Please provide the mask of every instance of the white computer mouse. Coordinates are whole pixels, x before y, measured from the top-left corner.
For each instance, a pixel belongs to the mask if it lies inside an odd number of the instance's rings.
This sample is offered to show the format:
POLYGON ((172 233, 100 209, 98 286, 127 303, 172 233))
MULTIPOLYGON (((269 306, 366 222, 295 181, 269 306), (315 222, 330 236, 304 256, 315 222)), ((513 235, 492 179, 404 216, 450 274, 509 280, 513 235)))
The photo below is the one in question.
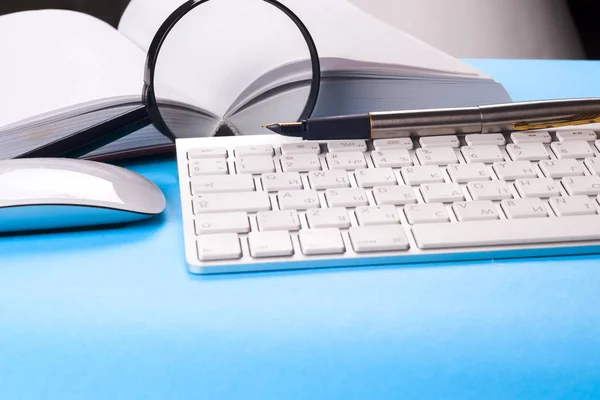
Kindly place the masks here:
POLYGON ((149 218, 162 213, 166 205, 166 200, 161 190, 145 177, 124 168, 94 161, 57 158, 8 159, 0 161, 0 233, 68 228, 89 227, 126 223, 149 218))

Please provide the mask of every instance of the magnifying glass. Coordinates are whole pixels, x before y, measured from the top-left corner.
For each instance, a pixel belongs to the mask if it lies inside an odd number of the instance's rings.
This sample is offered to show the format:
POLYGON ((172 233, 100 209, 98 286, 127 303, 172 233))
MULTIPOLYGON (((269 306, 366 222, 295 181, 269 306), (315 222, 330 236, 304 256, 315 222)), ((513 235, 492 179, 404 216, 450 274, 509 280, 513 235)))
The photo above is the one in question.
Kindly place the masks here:
POLYGON ((276 0, 188 0, 171 13, 157 31, 149 47, 146 60, 143 91, 139 107, 99 124, 42 146, 17 157, 20 158, 47 157, 81 157, 149 125, 153 126, 172 141, 181 138, 211 136, 223 130, 239 135, 264 134, 260 126, 272 121, 299 121, 310 117, 317 102, 321 77, 319 58, 316 46, 307 28, 296 14, 276 0))

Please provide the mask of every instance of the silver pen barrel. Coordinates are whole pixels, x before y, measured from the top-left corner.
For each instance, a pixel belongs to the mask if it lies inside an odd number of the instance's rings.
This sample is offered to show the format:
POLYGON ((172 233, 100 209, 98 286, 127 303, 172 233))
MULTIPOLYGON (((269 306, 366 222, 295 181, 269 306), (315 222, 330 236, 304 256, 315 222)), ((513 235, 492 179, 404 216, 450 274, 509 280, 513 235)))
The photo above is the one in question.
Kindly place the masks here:
POLYGON ((492 133, 501 133, 530 130, 547 129, 600 122, 600 98, 585 98, 581 99, 551 100, 488 105, 482 106, 432 109, 422 110, 408 110, 389 112, 370 112, 371 132, 371 139, 389 138, 492 133))

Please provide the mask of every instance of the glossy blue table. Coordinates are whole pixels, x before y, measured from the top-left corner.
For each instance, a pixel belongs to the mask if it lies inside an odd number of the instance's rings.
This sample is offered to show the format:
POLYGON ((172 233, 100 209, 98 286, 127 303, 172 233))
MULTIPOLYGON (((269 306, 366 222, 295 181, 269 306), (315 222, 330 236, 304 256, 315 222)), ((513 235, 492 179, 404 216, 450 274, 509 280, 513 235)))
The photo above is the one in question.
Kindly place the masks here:
MULTIPOLYGON (((365 268, 206 277, 189 276, 184 265, 176 171, 173 160, 126 165, 152 179, 164 190, 169 204, 163 218, 119 229, 0 238, 0 399, 365 399, 600 399, 600 256, 377 268, 365 268)), ((600 95, 600 62, 467 60, 504 83, 514 100, 600 95)))

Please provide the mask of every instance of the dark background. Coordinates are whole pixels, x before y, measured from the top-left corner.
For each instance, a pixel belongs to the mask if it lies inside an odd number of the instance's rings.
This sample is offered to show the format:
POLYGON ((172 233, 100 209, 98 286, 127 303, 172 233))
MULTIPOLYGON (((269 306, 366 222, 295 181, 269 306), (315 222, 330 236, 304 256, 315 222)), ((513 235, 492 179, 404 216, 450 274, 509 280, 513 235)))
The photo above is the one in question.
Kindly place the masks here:
MULTIPOLYGON (((97 17, 105 21, 114 26, 118 24, 120 17, 130 0, 0 0, 0 15, 12 12, 26 10, 48 8, 60 8, 73 10, 87 13, 97 17)), ((600 59, 600 0, 567 0, 572 16, 578 28, 582 43, 589 59, 600 59)))

